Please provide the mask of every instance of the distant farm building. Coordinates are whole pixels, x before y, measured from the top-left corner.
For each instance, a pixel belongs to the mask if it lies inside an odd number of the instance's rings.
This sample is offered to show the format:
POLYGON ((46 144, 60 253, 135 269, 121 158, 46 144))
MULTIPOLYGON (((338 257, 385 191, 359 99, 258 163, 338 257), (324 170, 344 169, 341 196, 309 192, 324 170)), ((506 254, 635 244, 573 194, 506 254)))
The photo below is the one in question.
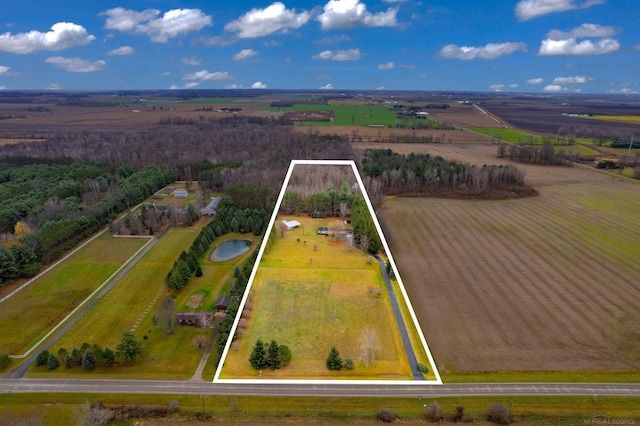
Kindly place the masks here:
POLYGON ((176 189, 173 194, 174 196, 174 198, 186 198, 188 195, 188 191, 183 189, 176 189))
POLYGON ((288 230, 294 229, 300 227, 301 225, 301 223, 299 221, 295 220, 288 221, 286 220, 282 220, 282 226, 288 230))
POLYGON ((317 232, 318 235, 329 235, 329 232, 328 227, 318 227, 317 232))
POLYGON ((221 201, 221 197, 216 197, 210 201, 202 210, 202 214, 204 215, 213 216, 216 214, 218 205, 221 201))

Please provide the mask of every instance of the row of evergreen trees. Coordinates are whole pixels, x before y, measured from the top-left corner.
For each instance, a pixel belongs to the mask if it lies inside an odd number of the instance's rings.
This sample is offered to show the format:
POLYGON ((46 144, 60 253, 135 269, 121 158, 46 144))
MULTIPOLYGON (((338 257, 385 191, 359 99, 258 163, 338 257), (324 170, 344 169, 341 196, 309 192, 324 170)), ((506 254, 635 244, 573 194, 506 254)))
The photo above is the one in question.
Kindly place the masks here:
POLYGON ((68 369, 76 367, 81 367, 86 371, 91 371, 99 367, 108 368, 118 365, 129 365, 135 363, 139 358, 144 348, 144 346, 135 336, 132 332, 126 332, 121 335, 120 341, 116 347, 115 351, 106 346, 103 348, 97 344, 83 343, 80 348, 74 346, 71 351, 61 347, 57 352, 57 354, 46 349, 41 351, 37 356, 35 362, 36 366, 45 366, 50 370, 56 369, 61 365, 68 369))
POLYGON ((186 283, 191 276, 203 276, 199 261, 209 248, 215 239, 229 232, 247 233, 251 232, 255 235, 261 235, 267 223, 267 212, 263 209, 237 209, 231 197, 225 196, 220 201, 217 212, 213 219, 205 226, 194 240, 188 252, 182 252, 165 278, 165 284, 175 292, 179 291, 186 283))

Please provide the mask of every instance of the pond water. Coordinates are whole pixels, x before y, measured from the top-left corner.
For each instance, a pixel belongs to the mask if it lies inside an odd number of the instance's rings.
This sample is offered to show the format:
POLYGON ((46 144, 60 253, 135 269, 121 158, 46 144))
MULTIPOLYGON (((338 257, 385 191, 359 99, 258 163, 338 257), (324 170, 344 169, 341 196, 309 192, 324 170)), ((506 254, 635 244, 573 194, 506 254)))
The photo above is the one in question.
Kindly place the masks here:
POLYGON ((245 240, 229 240, 222 243, 217 247, 215 248, 210 257, 210 260, 214 262, 221 262, 229 260, 234 258, 248 251, 251 246, 251 241, 245 240))

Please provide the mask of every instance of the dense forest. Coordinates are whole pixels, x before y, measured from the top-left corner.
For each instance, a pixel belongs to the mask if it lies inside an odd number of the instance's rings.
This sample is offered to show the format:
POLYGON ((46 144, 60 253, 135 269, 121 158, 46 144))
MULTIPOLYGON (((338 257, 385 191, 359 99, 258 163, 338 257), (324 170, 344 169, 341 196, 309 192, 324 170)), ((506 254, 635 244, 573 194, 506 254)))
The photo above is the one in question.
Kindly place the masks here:
POLYGON ((123 165, 115 168, 103 163, 81 161, 68 164, 57 164, 49 162, 38 163, 38 159, 33 159, 33 164, 16 166, 7 158, 0 167, 0 238, 2 242, 0 249, 0 286, 19 277, 30 277, 39 272, 41 264, 49 263, 109 222, 120 212, 139 203, 161 188, 175 180, 173 173, 169 170, 150 166, 134 172, 129 166, 123 165))
POLYGON ((434 157, 427 154, 411 154, 407 156, 395 153, 390 150, 366 150, 362 163, 362 174, 380 183, 382 192, 388 195, 431 195, 457 197, 476 197, 497 198, 512 197, 516 195, 530 195, 535 194, 534 190, 524 184, 524 173, 511 165, 488 165, 478 166, 449 161, 438 156, 434 157))

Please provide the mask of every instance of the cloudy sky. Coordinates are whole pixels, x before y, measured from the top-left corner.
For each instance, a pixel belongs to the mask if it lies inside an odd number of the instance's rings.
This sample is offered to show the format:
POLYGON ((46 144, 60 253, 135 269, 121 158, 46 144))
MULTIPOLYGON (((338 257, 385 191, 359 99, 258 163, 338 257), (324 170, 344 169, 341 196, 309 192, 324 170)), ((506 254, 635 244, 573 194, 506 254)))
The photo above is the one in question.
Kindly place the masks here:
POLYGON ((0 2, 0 88, 6 90, 29 89, 41 90, 198 89, 225 88, 459 90, 521 92, 639 93, 640 85, 640 0, 358 0, 280 1, 152 0, 125 1, 61 0, 32 0, 28 2, 4 1, 0 2))

